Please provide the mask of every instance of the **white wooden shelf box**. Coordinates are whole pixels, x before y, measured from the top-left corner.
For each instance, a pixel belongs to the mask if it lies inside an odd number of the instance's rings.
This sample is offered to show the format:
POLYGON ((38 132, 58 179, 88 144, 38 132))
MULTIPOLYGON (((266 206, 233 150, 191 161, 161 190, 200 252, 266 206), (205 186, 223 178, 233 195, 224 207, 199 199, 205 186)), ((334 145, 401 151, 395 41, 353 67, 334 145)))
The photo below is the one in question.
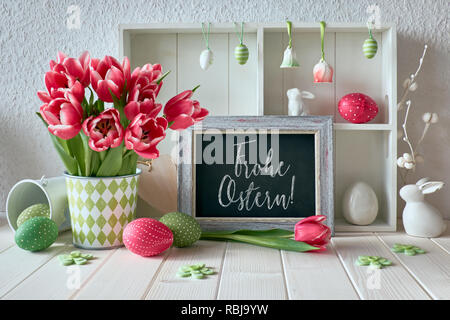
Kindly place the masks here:
MULTIPOLYGON (((394 25, 385 25, 374 30, 373 34, 378 43, 378 51, 374 59, 366 59, 362 52, 362 45, 368 34, 366 26, 362 24, 327 24, 325 36, 325 59, 334 69, 333 83, 313 83, 312 69, 321 57, 320 27, 318 23, 297 23, 293 22, 293 44, 301 67, 294 69, 280 69, 283 52, 289 41, 284 23, 245 24, 244 42, 249 50, 249 61, 244 65, 239 65, 234 58, 234 49, 239 42, 234 25, 230 23, 211 25, 210 47, 214 54, 213 64, 205 71, 199 67, 199 54, 205 48, 200 24, 141 24, 120 26, 120 55, 130 57, 132 68, 148 63, 161 63, 164 69, 173 71, 164 81, 158 100, 164 102, 181 91, 201 85, 194 95, 209 110, 211 115, 287 115, 287 102, 286 91, 292 87, 312 92, 316 98, 307 102, 312 115, 333 115, 335 132, 335 231, 396 231, 397 203, 396 205, 397 175, 395 161, 397 150, 397 120, 396 103, 397 63, 396 30, 394 25), (349 224, 343 219, 341 199, 347 187, 352 183, 361 180, 372 186, 379 200, 379 212, 377 220, 369 226, 358 226, 349 224), (341 97, 351 92, 361 92, 373 98, 379 107, 379 114, 367 124, 352 124, 343 119, 337 111, 337 104, 341 97)), ((169 153, 176 138, 175 134, 171 139, 162 143, 161 153, 169 153)))

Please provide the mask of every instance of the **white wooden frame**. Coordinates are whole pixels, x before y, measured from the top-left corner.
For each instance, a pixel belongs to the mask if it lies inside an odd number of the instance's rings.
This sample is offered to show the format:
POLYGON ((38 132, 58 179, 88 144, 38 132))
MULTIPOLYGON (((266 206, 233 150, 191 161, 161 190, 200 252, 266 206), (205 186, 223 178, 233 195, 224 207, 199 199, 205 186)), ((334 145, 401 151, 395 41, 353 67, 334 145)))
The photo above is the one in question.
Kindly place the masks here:
MULTIPOLYGON (((394 24, 385 24, 373 31, 379 46, 377 56, 373 59, 369 60, 362 57, 362 43, 367 36, 367 28, 365 24, 342 23, 327 23, 325 43, 326 59, 335 69, 335 77, 332 84, 313 85, 312 76, 312 67, 320 57, 320 30, 319 23, 305 23, 293 22, 294 48, 301 59, 299 71, 279 70, 283 50, 287 43, 285 22, 278 23, 245 23, 245 32, 256 34, 256 70, 252 73, 256 91, 251 103, 224 111, 221 115, 277 115, 286 114, 286 105, 285 90, 290 86, 308 90, 314 87, 317 98, 312 104, 318 115, 334 115, 335 145, 336 156, 335 163, 335 231, 396 231, 397 213, 397 170, 395 162, 397 151, 397 51, 396 28, 394 24), (358 226, 349 224, 342 218, 341 199, 346 187, 356 179, 361 179, 372 185, 379 199, 380 208, 379 217, 374 223, 368 226, 358 226), (342 95, 356 91, 371 95, 380 106, 379 114, 371 123, 361 124, 346 123, 337 112, 337 103, 342 95), (353 143, 360 148, 360 152, 346 152, 353 143), (354 82, 348 81, 353 71, 357 71, 354 82), (367 79, 357 70, 362 69, 367 70, 367 79), (279 43, 274 47, 272 39, 279 39, 279 43), (271 79, 268 74, 273 77, 272 71, 276 72, 276 79, 271 79)), ((201 40, 201 23, 185 23, 165 24, 131 24, 119 26, 120 55, 132 56, 137 48, 133 47, 133 37, 144 34, 181 35, 198 34, 201 40)), ((213 23, 211 27, 211 39, 214 34, 229 33, 228 39, 236 37, 233 23, 213 23)), ((198 47, 198 56, 203 48, 198 47)), ((198 64, 197 58, 191 64, 198 64)), ((233 61, 228 58, 228 65, 233 61)), ((255 57, 251 55, 249 61, 255 57)))

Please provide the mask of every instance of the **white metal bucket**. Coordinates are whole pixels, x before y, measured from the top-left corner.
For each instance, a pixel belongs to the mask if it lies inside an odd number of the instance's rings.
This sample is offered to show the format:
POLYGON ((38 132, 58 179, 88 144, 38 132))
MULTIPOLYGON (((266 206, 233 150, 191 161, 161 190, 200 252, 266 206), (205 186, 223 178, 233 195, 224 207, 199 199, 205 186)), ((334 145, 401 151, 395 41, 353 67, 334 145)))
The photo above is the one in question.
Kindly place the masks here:
POLYGON ((46 178, 44 175, 40 180, 25 179, 20 181, 13 186, 8 195, 6 204, 7 212, 7 218, 9 225, 13 231, 17 230, 17 219, 22 211, 31 205, 41 203, 48 204, 50 209, 50 217, 58 226, 60 231, 68 230, 71 228, 70 223, 70 216, 67 197, 65 178, 61 176, 61 177, 46 178))

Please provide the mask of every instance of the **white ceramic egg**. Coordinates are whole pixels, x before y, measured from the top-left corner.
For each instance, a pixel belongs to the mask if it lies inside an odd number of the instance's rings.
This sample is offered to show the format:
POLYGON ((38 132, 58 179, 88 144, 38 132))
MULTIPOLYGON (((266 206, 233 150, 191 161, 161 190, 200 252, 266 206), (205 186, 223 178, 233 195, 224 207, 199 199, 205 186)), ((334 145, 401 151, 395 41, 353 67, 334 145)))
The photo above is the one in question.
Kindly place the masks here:
POLYGON ((369 225, 376 219, 378 212, 378 200, 376 195, 372 188, 367 183, 361 182, 356 182, 346 189, 342 204, 343 213, 344 217, 349 223, 357 225, 369 225))
POLYGON ((213 53, 210 49, 206 49, 201 52, 199 60, 200 64, 200 67, 204 70, 208 69, 208 67, 212 64, 213 60, 213 53))

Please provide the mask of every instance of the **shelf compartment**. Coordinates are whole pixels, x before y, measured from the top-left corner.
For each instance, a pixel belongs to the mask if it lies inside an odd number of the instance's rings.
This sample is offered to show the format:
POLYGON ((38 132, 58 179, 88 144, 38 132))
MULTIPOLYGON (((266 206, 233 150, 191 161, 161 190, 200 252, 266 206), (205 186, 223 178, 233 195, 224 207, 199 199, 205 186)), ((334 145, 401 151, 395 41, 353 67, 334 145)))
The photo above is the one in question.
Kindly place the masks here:
POLYGON ((395 146, 392 141, 393 131, 376 130, 372 131, 359 130, 349 131, 336 131, 335 150, 335 207, 336 231, 365 231, 378 229, 376 231, 395 231, 396 225, 396 179, 392 178, 396 176, 395 153, 394 154, 395 146), (377 196, 379 209, 377 219, 373 225, 365 226, 360 226, 352 225, 344 220, 342 210, 342 199, 347 188, 352 184, 359 181, 364 182, 371 186, 377 196))

